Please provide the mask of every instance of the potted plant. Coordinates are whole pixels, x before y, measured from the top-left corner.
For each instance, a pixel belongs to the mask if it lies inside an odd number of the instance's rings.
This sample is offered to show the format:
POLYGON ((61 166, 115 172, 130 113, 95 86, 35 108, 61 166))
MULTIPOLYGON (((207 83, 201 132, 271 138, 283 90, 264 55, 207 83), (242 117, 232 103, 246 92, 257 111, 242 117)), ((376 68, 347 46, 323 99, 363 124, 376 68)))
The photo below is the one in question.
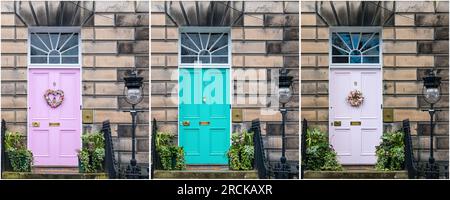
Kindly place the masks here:
POLYGON ((164 170, 184 170, 186 167, 184 153, 184 149, 173 144, 173 140, 175 137, 173 134, 164 132, 157 132, 156 137, 155 144, 156 142, 156 149, 158 156, 160 160, 160 166, 157 166, 160 168, 164 170))
POLYGON ((13 171, 16 172, 31 172, 33 157, 32 152, 28 150, 22 137, 22 136, 23 135, 18 132, 13 132, 7 131, 5 135, 5 152, 8 158, 13 171))
POLYGON ((391 171, 400 170, 404 169, 405 156, 404 151, 404 133, 399 131, 395 132, 387 132, 382 135, 380 145, 376 147, 377 162, 375 166, 377 170, 387 171, 391 171))
POLYGON ((241 133, 236 132, 232 134, 232 144, 227 154, 229 159, 229 168, 232 170, 250 170, 254 168, 254 152, 253 137, 253 133, 246 130, 241 133))
POLYGON ((332 146, 329 144, 327 135, 323 132, 316 128, 312 129, 308 129, 306 136, 306 155, 307 159, 305 162, 306 168, 307 170, 322 171, 342 171, 342 166, 337 160, 337 155, 332 146))
POLYGON ((96 173, 104 171, 105 149, 105 141, 103 135, 99 132, 92 133, 86 133, 82 135, 82 149, 78 153, 79 165, 79 169, 80 173, 96 173))

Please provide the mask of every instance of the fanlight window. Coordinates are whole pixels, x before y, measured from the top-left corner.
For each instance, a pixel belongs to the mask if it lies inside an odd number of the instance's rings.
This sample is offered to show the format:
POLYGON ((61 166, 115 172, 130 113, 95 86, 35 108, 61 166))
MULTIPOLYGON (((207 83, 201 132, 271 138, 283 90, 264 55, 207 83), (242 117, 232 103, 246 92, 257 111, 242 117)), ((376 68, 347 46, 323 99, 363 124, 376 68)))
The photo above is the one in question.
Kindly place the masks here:
POLYGON ((380 43, 379 32, 333 32, 332 35, 332 63, 341 64, 378 64, 380 61, 380 43))
POLYGON ((60 32, 56 33, 46 32, 31 32, 30 35, 30 64, 79 64, 79 34, 72 32, 60 32))
POLYGON ((181 63, 184 64, 204 63, 213 64, 226 64, 230 61, 228 60, 229 56, 229 33, 196 33, 186 32, 181 34, 181 63))

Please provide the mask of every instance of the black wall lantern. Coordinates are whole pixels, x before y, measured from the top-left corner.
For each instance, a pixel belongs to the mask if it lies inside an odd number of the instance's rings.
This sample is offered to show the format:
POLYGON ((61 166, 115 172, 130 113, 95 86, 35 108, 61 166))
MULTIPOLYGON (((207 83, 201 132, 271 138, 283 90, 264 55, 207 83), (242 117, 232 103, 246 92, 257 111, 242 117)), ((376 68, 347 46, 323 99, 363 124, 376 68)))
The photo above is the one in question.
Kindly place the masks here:
POLYGON ((430 116, 430 153, 429 160, 426 167, 426 173, 425 171, 426 178, 435 179, 439 178, 439 166, 435 163, 434 154, 433 142, 434 130, 434 113, 441 110, 434 109, 434 105, 440 100, 441 96, 441 86, 440 88, 441 81, 441 77, 436 76, 434 71, 430 70, 429 75, 423 78, 423 88, 422 93, 426 102, 430 104, 430 108, 422 111, 428 111, 430 116))
POLYGON ((281 105, 280 111, 282 115, 282 154, 280 160, 280 166, 276 167, 278 172, 276 175, 276 178, 285 179, 289 178, 289 175, 290 167, 286 162, 287 160, 285 155, 286 151, 286 138, 285 134, 286 118, 287 110, 286 105, 292 98, 293 89, 292 88, 292 82, 293 77, 288 75, 288 70, 284 68, 280 70, 279 81, 279 101, 281 105))
POLYGON ((132 179, 136 179, 140 177, 141 171, 137 165, 136 156, 136 117, 138 112, 144 112, 136 110, 135 106, 142 101, 144 96, 143 83, 143 77, 138 76, 135 68, 131 71, 127 71, 127 75, 124 79, 125 83, 124 92, 125 100, 132 106, 130 110, 124 112, 130 112, 132 119, 132 157, 129 165, 126 170, 126 177, 132 179))

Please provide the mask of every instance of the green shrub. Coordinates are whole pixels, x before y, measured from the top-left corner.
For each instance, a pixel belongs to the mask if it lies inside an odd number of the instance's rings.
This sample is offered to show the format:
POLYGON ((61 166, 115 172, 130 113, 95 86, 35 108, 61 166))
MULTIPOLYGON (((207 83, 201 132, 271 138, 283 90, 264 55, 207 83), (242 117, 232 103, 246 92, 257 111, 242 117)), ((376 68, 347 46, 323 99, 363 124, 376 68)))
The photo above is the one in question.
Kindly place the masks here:
POLYGON ((11 132, 7 131, 5 135, 5 151, 7 152, 10 163, 12 168, 14 172, 30 172, 32 167, 33 160, 33 156, 32 152, 28 150, 23 139, 21 134, 17 132, 11 132))
POLYGON ((241 134, 236 132, 232 134, 232 144, 227 154, 229 159, 229 168, 232 170, 249 170, 253 169, 254 157, 253 132, 247 132, 245 129, 241 134))
POLYGON ((95 173, 104 171, 105 149, 105 141, 102 133, 98 132, 93 133, 86 133, 82 135, 82 149, 79 151, 78 156, 80 164, 80 171, 86 173, 95 173))
POLYGON ((306 170, 323 171, 338 171, 342 170, 342 166, 339 163, 337 159, 337 155, 333 148, 329 145, 328 138, 325 133, 315 128, 313 129, 308 129, 306 136, 306 158, 305 164, 306 166, 306 170))
POLYGON ((184 170, 186 167, 185 160, 185 156, 184 149, 173 144, 173 141, 175 137, 173 134, 164 132, 158 132, 156 135, 155 141, 156 145, 156 149, 160 160, 162 169, 165 170, 184 170))
POLYGON ((398 131, 396 132, 388 132, 383 134, 381 138, 381 142, 379 146, 376 147, 377 162, 375 166, 376 169, 385 171, 396 170, 400 170, 404 169, 404 163, 405 159, 404 154, 404 136, 403 132, 398 131))

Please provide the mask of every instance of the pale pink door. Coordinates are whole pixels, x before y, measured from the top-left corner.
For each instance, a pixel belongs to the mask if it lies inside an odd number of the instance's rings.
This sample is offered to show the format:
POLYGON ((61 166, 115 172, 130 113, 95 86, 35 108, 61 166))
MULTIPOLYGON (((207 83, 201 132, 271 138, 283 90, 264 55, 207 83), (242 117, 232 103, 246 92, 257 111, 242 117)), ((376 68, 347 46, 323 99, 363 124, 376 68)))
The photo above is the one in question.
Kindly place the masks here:
POLYGON ((375 147, 379 144, 382 133, 382 78, 380 73, 380 69, 330 69, 329 101, 330 106, 329 115, 330 123, 329 127, 330 133, 329 135, 330 143, 337 152, 340 163, 346 165, 370 165, 376 163, 375 147), (348 94, 355 89, 361 91, 364 97, 363 103, 358 107, 351 106, 346 100, 348 94))
POLYGON ((81 114, 80 69, 29 69, 28 90, 28 147, 33 153, 35 166, 78 166, 77 152, 81 147, 81 114), (44 97, 44 93, 49 89, 54 90, 62 90, 64 93, 64 100, 58 107, 54 108, 50 107, 44 97))

